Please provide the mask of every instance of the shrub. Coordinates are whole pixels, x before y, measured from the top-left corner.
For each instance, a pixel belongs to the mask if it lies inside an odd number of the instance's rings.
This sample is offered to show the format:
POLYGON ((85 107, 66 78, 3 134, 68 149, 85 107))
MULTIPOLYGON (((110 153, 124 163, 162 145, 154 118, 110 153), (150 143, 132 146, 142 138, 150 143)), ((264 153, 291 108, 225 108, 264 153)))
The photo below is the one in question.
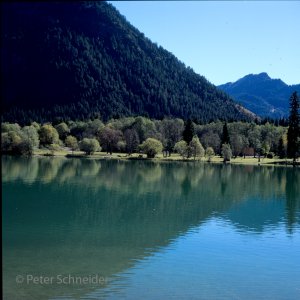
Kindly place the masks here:
POLYGON ((80 142, 79 146, 81 151, 83 151, 88 155, 92 154, 97 151, 101 151, 101 148, 99 143, 97 139, 93 138, 85 138, 80 142))
POLYGON ((148 158, 154 158, 157 153, 162 152, 163 148, 163 146, 161 142, 153 138, 147 138, 140 146, 141 150, 145 153, 146 153, 148 158))

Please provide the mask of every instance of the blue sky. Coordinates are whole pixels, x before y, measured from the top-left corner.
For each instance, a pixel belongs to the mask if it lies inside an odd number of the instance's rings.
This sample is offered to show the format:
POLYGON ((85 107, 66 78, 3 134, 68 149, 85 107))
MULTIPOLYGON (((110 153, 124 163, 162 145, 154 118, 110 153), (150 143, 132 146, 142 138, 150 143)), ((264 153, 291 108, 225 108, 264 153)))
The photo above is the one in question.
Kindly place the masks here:
POLYGON ((136 27, 154 42, 171 52, 184 63, 216 85, 236 80, 250 73, 256 74, 263 72, 267 72, 271 78, 279 78, 288 84, 300 83, 300 1, 268 1, 264 2, 254 1, 136 1, 129 2, 123 1, 121 2, 111 2, 130 23, 136 27))

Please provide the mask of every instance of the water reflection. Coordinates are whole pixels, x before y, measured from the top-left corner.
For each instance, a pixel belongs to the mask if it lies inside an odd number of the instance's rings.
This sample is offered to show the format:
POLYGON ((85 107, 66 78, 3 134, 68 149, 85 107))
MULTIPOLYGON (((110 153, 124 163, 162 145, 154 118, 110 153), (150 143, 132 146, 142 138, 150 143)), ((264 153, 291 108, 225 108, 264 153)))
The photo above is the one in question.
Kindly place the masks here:
POLYGON ((287 173, 286 178, 285 193, 286 191, 286 211, 287 227, 290 233, 294 232, 293 231, 293 227, 297 221, 297 212, 299 212, 299 206, 300 188, 300 184, 298 180, 297 180, 299 177, 298 170, 293 169, 287 173))
POLYGON ((7 299, 16 299, 16 295, 31 295, 31 299, 62 295, 81 295, 94 288, 90 286, 81 286, 79 290, 71 286, 36 286, 33 293, 32 286, 18 286, 15 282, 16 274, 75 274, 79 275, 98 274, 108 278, 133 266, 137 260, 143 259, 195 228, 213 216, 224 218, 239 230, 260 233, 270 227, 275 228, 285 222, 288 232, 292 234, 295 227, 299 222, 300 169, 273 167, 266 167, 215 165, 196 163, 159 163, 139 161, 128 162, 38 157, 28 158, 2 157, 3 201, 3 223, 4 283, 7 299))
MULTIPOLYGON (((180 217, 188 220, 189 225, 199 224, 202 219, 208 216, 213 212, 221 212, 229 208, 234 204, 257 198, 266 202, 277 200, 286 207, 286 217, 287 227, 292 230, 293 225, 297 220, 297 213, 299 209, 300 179, 300 170, 294 168, 237 166, 181 163, 128 162, 106 161, 86 159, 46 158, 40 157, 24 158, 6 157, 2 158, 2 178, 4 185, 25 188, 31 199, 36 195, 36 189, 27 186, 33 184, 40 189, 48 191, 39 193, 42 211, 46 204, 50 210, 56 209, 55 203, 67 207, 73 211, 72 216, 81 222, 82 218, 87 219, 96 219, 101 211, 101 220, 108 214, 114 219, 122 217, 144 219, 160 216, 162 220, 167 216, 176 218, 180 217), (53 193, 53 203, 48 203, 48 196, 53 193)), ((16 204, 27 207, 28 203, 21 200, 22 193, 14 194, 16 201, 7 206, 14 208, 16 204)), ((260 227, 263 218, 257 218, 255 213, 252 217, 252 228, 260 227)), ((268 218, 272 219, 268 213, 268 218)))

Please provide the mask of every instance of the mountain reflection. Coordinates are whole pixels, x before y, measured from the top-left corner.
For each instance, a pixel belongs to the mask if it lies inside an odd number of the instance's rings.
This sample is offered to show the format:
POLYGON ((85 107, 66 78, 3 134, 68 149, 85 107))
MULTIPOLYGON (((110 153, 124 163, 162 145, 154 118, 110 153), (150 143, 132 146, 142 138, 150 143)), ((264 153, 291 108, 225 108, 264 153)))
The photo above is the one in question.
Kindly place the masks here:
MULTIPOLYGON (((2 157, 2 179, 4 183, 8 183, 15 186, 38 185, 41 190, 46 189, 45 195, 54 194, 55 203, 47 203, 48 199, 39 199, 40 203, 47 202, 42 205, 50 205, 49 209, 55 209, 54 205, 58 200, 60 205, 67 206, 72 203, 72 207, 67 207, 73 211, 72 217, 81 219, 95 219, 95 214, 103 220, 107 216, 134 219, 139 217, 143 220, 145 216, 153 215, 163 217, 186 218, 188 225, 196 225, 213 212, 222 212, 237 203, 244 202, 249 199, 258 198, 264 201, 285 201, 287 225, 290 229, 297 220, 297 212, 299 211, 300 175, 299 169, 291 168, 218 165, 179 162, 175 163, 160 163, 144 161, 121 162, 86 159, 77 159, 34 157, 29 158, 2 157), (82 205, 87 209, 83 214, 82 205)), ((34 197, 35 189, 27 188, 27 193, 32 193, 31 198, 34 197)), ((252 227, 256 227, 254 216, 252 227)), ((15 194, 16 199, 23 195, 15 194)), ((22 202, 17 205, 27 205, 22 202)))
MULTIPOLYGON (((14 157, 2 157, 3 201, 3 229, 4 273, 8 274, 4 279, 4 287, 13 285, 11 280, 17 274, 44 274, 100 274, 108 278, 132 265, 136 261, 167 245, 173 240, 215 215, 224 216, 240 229, 246 231, 262 232, 265 226, 275 226, 284 220, 288 231, 292 233, 299 216, 300 170, 293 168, 218 165, 179 162, 169 163, 159 163, 148 161, 124 161, 35 157, 30 158, 14 157)), ((43 291, 37 291, 38 295, 54 295, 74 292, 70 286, 62 286, 56 290, 51 287, 44 287, 43 291)))

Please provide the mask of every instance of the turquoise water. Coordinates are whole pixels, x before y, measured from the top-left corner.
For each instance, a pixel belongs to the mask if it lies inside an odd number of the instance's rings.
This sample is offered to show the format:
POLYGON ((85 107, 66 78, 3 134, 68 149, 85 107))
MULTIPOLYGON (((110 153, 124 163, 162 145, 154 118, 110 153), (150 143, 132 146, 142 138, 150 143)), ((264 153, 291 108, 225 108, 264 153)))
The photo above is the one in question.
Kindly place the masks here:
POLYGON ((97 160, 36 157, 32 158, 2 157, 3 268, 3 299, 233 299, 300 299, 300 170, 295 168, 212 165, 200 163, 155 163, 142 161, 124 162, 97 160))

